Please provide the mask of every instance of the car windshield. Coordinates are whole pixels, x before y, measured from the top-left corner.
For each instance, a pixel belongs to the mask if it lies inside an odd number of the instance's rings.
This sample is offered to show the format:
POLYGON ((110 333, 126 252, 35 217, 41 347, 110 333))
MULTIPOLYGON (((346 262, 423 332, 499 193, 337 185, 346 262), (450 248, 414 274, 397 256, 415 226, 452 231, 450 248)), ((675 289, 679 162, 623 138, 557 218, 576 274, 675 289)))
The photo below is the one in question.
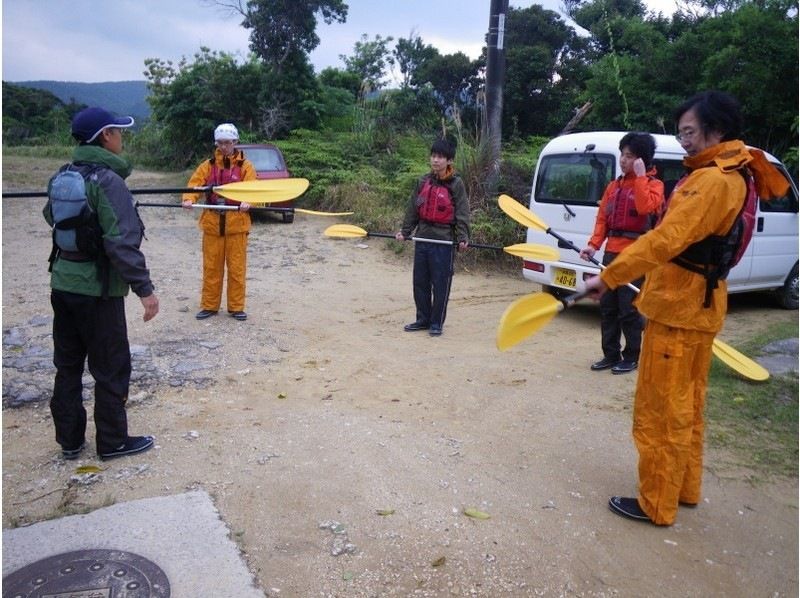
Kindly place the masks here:
POLYGON ((593 154, 565 154, 548 156, 542 159, 537 180, 535 194, 536 201, 548 203, 560 203, 594 205, 598 203, 607 184, 613 178, 615 158, 609 155, 593 154))
POLYGON ((246 156, 252 163, 257 171, 282 171, 284 168, 278 151, 272 148, 249 148, 244 151, 246 156))

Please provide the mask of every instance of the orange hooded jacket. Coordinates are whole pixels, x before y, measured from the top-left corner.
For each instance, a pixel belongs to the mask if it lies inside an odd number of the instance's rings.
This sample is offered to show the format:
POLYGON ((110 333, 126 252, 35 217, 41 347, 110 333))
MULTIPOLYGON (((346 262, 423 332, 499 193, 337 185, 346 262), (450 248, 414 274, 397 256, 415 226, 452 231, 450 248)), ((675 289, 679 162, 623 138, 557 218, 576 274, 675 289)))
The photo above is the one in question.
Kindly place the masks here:
POLYGON ((648 274, 635 304, 640 312, 649 319, 674 327, 716 333, 721 329, 727 309, 727 284, 722 280, 713 293, 710 308, 703 308, 706 286, 705 278, 669 261, 691 245, 711 235, 726 235, 745 201, 746 186, 743 178, 736 171, 746 166, 752 170, 760 196, 766 199, 786 192, 788 183, 776 168, 769 164, 759 150, 750 150, 738 139, 716 145, 694 156, 684 158, 684 165, 692 172, 672 194, 664 217, 657 227, 639 238, 615 259, 601 274, 602 281, 611 289, 648 274))

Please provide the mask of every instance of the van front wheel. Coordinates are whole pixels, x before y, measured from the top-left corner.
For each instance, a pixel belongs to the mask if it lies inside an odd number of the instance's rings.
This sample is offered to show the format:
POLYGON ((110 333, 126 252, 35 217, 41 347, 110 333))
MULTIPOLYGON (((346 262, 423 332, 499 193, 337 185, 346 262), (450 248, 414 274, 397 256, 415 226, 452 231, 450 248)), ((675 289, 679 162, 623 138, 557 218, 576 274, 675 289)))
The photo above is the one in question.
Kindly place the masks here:
POLYGON ((786 309, 798 309, 798 264, 795 265, 789 274, 783 286, 777 292, 777 296, 780 306, 786 309))

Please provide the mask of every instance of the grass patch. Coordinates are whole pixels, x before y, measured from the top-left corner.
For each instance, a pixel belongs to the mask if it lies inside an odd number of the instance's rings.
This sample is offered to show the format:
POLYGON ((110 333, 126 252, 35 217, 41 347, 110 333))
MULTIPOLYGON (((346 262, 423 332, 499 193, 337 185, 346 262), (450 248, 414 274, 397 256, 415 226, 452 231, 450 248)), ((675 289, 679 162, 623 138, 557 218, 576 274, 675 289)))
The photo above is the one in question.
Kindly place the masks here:
MULTIPOLYGON (((740 378, 718 360, 714 360, 710 371, 706 407, 706 438, 710 446, 729 450, 737 464, 753 469, 761 477, 779 476, 796 477, 798 472, 798 377, 796 373, 771 377, 764 383, 753 382, 740 378)), ((749 356, 758 355, 764 346, 773 341, 796 337, 798 332, 796 323, 789 331, 784 323, 771 325, 741 346, 742 351, 749 356)))

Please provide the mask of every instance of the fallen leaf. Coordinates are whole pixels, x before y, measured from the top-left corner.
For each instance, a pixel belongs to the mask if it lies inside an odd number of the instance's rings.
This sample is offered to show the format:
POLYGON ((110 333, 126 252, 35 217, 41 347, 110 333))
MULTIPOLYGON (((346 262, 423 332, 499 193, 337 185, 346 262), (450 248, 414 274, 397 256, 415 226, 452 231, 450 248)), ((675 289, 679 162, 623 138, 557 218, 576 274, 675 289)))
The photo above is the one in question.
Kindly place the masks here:
POLYGON ((376 510, 376 514, 380 515, 381 516, 387 516, 392 515, 396 512, 395 511, 394 509, 378 509, 380 510, 376 510))
POLYGON ((439 567, 444 565, 446 561, 446 557, 445 556, 441 556, 433 561, 431 564, 432 567, 439 567))
POLYGON ((474 508, 468 508, 463 510, 463 514, 469 517, 482 520, 486 520, 490 518, 489 514, 474 508))
POLYGON ((277 395, 278 400, 279 399, 284 399, 288 396, 284 393, 282 392, 277 395))
POLYGON ((95 465, 85 465, 76 468, 76 474, 98 473, 104 470, 95 465))

